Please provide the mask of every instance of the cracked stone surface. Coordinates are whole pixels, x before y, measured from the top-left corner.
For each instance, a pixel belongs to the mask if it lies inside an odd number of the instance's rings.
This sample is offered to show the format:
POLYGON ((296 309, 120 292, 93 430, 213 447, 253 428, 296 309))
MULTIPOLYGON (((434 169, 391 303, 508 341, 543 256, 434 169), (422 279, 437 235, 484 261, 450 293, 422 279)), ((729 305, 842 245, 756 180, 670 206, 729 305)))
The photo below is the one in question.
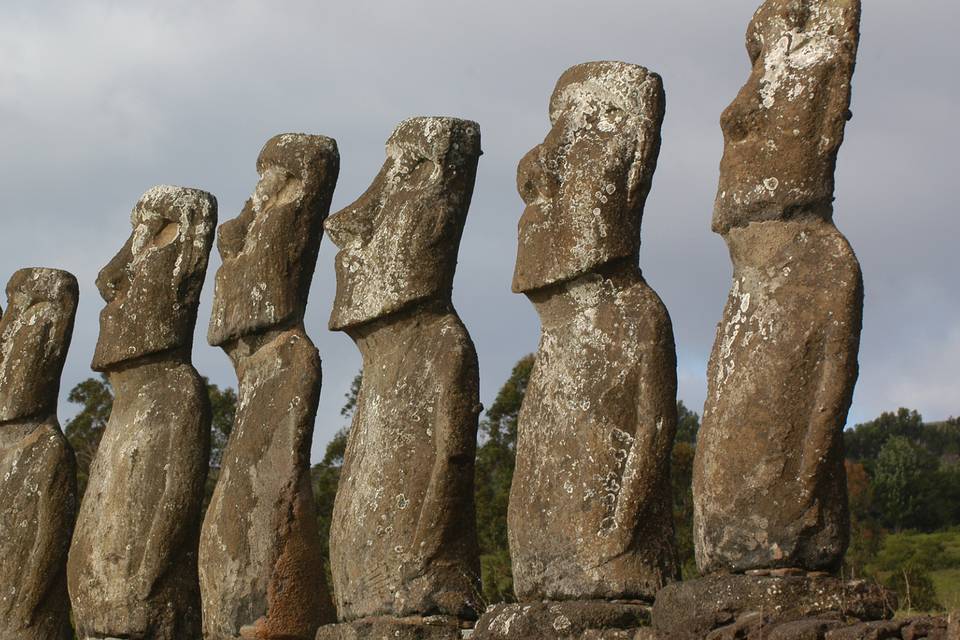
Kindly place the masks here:
POLYGON ((519 163, 517 183, 526 206, 519 224, 519 244, 513 289, 526 295, 536 307, 542 326, 540 345, 519 419, 517 453, 508 518, 515 591, 520 601, 582 599, 651 599, 659 588, 678 577, 670 498, 669 459, 676 428, 676 355, 671 322, 666 308, 639 271, 640 225, 659 151, 665 97, 659 76, 642 67, 618 62, 595 62, 574 66, 561 76, 550 100, 551 132, 519 163))
POLYGON ((326 218, 339 172, 339 155, 335 141, 320 135, 282 134, 267 141, 256 162, 260 180, 240 215, 219 227, 218 248, 224 262, 217 274, 208 340, 227 352, 238 376, 238 405, 233 428, 224 453, 220 475, 204 520, 200 542, 200 577, 205 639, 312 640, 318 626, 335 619, 325 576, 309 471, 309 457, 321 385, 320 355, 304 329, 303 319, 326 218))
POLYGON ((18 270, 6 286, 8 305, 5 314, 0 313, 0 637, 21 640, 68 640, 72 638, 66 576, 67 555, 77 509, 75 458, 57 422, 56 412, 60 378, 71 339, 78 300, 78 285, 74 276, 64 271, 36 268, 18 270))
POLYGON ((835 163, 849 109, 860 14, 860 0, 767 0, 756 13, 747 32, 747 48, 754 67, 749 79, 721 119, 725 142, 712 228, 726 240, 734 268, 732 288, 717 331, 708 371, 708 391, 694 466, 695 543, 698 568, 704 573, 785 567, 832 571, 841 564, 850 530, 841 437, 858 372, 857 358, 862 316, 863 279, 854 252, 832 222, 835 163))
POLYGON ((96 285, 107 304, 100 315, 100 332, 92 367, 107 374, 115 395, 112 412, 90 472, 88 485, 79 513, 68 560, 68 582, 78 636, 92 638, 117 637, 156 640, 195 638, 200 635, 200 598, 197 574, 197 548, 204 484, 208 463, 211 414, 205 384, 190 362, 197 307, 216 225, 216 199, 204 191, 162 185, 146 192, 131 215, 132 234, 122 249, 100 273, 96 285))
POLYGON ((439 614, 475 619, 479 586, 479 565, 473 496, 474 463, 479 402, 478 364, 473 342, 451 303, 452 285, 461 235, 472 195, 480 149, 480 129, 475 122, 445 117, 420 117, 401 122, 386 143, 387 160, 367 191, 356 201, 326 221, 326 230, 340 250, 336 258, 337 290, 329 328, 346 332, 356 343, 363 357, 363 379, 348 440, 331 526, 331 569, 339 619, 344 622, 372 616, 421 616, 439 614))
POLYGON ((550 601, 499 604, 489 607, 477 624, 473 640, 575 640, 619 638, 630 640, 638 630, 649 625, 650 607, 639 603, 587 600, 573 601, 550 601))
POLYGON ((886 619, 892 616, 897 606, 896 594, 879 586, 862 581, 846 581, 835 577, 718 575, 669 585, 658 593, 652 611, 652 622, 655 630, 667 636, 700 638, 715 630, 726 629, 730 634, 716 637, 748 637, 732 633, 735 629, 764 628, 769 632, 769 625, 818 618, 822 620, 838 619, 845 623, 886 619))
POLYGON ((327 625, 319 629, 315 640, 455 640, 472 637, 469 630, 462 629, 461 622, 455 617, 438 615, 426 617, 418 616, 399 617, 387 616, 378 616, 362 618, 348 622, 327 625))

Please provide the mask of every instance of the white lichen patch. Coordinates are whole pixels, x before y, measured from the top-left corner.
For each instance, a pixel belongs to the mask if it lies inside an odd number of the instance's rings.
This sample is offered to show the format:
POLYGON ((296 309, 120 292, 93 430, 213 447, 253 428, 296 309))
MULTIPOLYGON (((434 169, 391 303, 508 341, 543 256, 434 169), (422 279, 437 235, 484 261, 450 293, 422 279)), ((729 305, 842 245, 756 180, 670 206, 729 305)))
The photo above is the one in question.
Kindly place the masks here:
POLYGON ((774 17, 766 28, 772 32, 782 34, 769 44, 762 55, 763 75, 759 83, 760 103, 765 110, 773 108, 778 97, 782 95, 790 102, 815 89, 816 76, 810 71, 815 67, 829 63, 843 47, 841 35, 845 31, 841 28, 846 18, 845 9, 823 3, 809 3, 808 8, 810 15, 802 28, 791 25, 781 16, 774 17))

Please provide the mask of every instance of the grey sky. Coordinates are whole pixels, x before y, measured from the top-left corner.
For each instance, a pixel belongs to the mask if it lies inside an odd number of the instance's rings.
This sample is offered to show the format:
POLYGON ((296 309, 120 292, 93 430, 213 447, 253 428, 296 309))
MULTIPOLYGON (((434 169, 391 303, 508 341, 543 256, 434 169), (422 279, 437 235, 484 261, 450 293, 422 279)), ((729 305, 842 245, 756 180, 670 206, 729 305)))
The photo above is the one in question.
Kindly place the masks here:
MULTIPOLYGON (((63 379, 61 419, 76 411, 65 400, 68 389, 88 375, 101 302, 93 284, 98 271, 128 237, 130 209, 144 190, 159 182, 199 187, 218 196, 221 222, 237 215, 256 182, 254 162, 261 145, 273 134, 288 131, 321 133, 338 139, 342 166, 332 211, 349 203, 365 189, 383 162, 383 144, 397 122, 412 115, 456 115, 480 122, 484 152, 462 246, 454 299, 479 351, 483 400, 488 405, 516 359, 537 347, 538 323, 531 304, 509 290, 521 204, 515 189, 516 162, 548 131, 547 99, 562 70, 586 60, 615 59, 646 65, 664 76, 668 104, 659 166, 645 213, 641 267, 672 313, 677 342, 681 399, 699 412, 704 397, 706 361, 729 285, 731 268, 722 239, 709 231, 722 140, 717 119, 749 74, 742 36, 759 0, 533 1, 325 2, 285 1, 193 2, 3 2, 0 12, 0 190, 4 195, 0 241, 0 280, 24 265, 59 267, 74 272, 82 285, 75 336, 63 379)), ((902 405, 918 409, 930 420, 960 414, 960 306, 957 246, 960 224, 955 202, 958 86, 956 34, 960 4, 943 0, 866 0, 851 122, 840 154, 835 220, 860 257, 867 285, 860 377, 849 422, 861 421, 902 405)), ((333 244, 324 238, 306 323, 324 361, 324 380, 313 458, 342 422, 338 409, 361 360, 351 340, 325 329, 334 289, 333 244)), ((224 353, 206 345, 205 336, 217 256, 213 255, 200 314, 193 362, 217 384, 235 386, 235 376, 224 353)))

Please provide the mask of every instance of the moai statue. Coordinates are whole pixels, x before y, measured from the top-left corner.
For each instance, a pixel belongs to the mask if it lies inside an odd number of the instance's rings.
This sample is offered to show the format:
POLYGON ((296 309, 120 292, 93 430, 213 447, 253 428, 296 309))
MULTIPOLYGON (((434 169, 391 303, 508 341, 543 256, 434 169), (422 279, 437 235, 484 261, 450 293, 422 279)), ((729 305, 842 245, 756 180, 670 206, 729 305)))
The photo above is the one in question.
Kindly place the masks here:
POLYGON ((526 637, 561 613, 571 622, 570 634, 601 626, 614 609, 623 628, 640 626, 647 612, 638 605, 609 604, 609 600, 650 600, 659 588, 678 577, 671 511, 669 459, 676 428, 676 359, 672 326, 667 310, 638 268, 642 214, 659 154, 664 98, 661 77, 640 66, 618 62, 592 62, 575 66, 562 73, 550 100, 550 133, 518 165, 518 189, 526 205, 519 224, 519 247, 512 289, 528 296, 543 323, 540 344, 518 422, 517 456, 508 516, 514 587, 521 604, 501 607, 485 614, 480 626, 481 637, 526 637))
POLYGON ((107 304, 100 314, 100 333, 91 367, 107 374, 114 393, 112 412, 91 468, 69 555, 68 579, 78 638, 136 638, 140 640, 168 640, 200 637, 200 598, 197 571, 197 548, 203 491, 208 463, 211 414, 205 382, 191 365, 191 351, 198 304, 216 223, 216 202, 212 194, 192 189, 159 185, 144 193, 130 216, 133 230, 128 242, 98 276, 97 287, 107 304))
POLYGON ((326 582, 309 471, 310 452, 321 385, 321 363, 317 350, 304 330, 304 315, 323 230, 339 171, 339 156, 335 140, 318 135, 284 134, 268 140, 257 159, 259 182, 240 215, 219 227, 218 248, 224 263, 217 272, 208 341, 228 353, 238 377, 238 408, 217 483, 203 523, 200 545, 200 572, 205 639, 220 640, 239 637, 255 639, 312 640, 318 626, 335 618, 326 582))
POLYGON ((725 143, 712 229, 726 239, 734 267, 733 283, 710 359, 707 397, 695 464, 696 545, 698 566, 705 573, 787 567, 809 570, 838 569, 849 538, 842 434, 856 379, 863 293, 860 268, 851 247, 832 223, 835 163, 849 113, 852 72, 858 43, 859 0, 770 0, 756 13, 747 34, 747 47, 754 64, 751 77, 721 119, 725 143))
POLYGON ((785 610, 802 605, 812 612, 857 606, 875 594, 855 594, 846 583, 825 574, 839 568, 848 542, 848 517, 842 434, 857 375, 863 292, 860 267, 850 245, 832 223, 835 163, 848 119, 860 16, 860 0, 767 0, 755 14, 747 32, 747 49, 753 66, 750 78, 720 119, 725 142, 712 227, 726 240, 734 268, 733 283, 710 357, 707 395, 694 466, 695 543, 700 572, 719 576, 687 583, 658 595, 654 618, 663 631, 708 631, 714 608, 785 610))
POLYGON ((337 292, 329 327, 346 332, 356 343, 363 357, 363 377, 347 445, 331 526, 331 567, 339 619, 350 623, 322 628, 316 638, 390 637, 421 638, 420 616, 439 615, 445 622, 429 628, 431 638, 459 638, 459 621, 477 617, 479 578, 473 487, 479 398, 478 365, 473 342, 450 301, 460 240, 472 195, 480 149, 479 124, 454 118, 424 117, 402 121, 386 143, 387 160, 367 191, 355 202, 327 220, 325 229, 340 249, 336 259, 337 292))
POLYGON ((78 285, 74 276, 64 271, 36 268, 17 271, 7 285, 8 310, 0 319, 0 638, 22 640, 72 640, 66 577, 67 554, 76 514, 76 484, 74 455, 59 427, 56 414, 60 378, 71 339, 78 298, 78 285))

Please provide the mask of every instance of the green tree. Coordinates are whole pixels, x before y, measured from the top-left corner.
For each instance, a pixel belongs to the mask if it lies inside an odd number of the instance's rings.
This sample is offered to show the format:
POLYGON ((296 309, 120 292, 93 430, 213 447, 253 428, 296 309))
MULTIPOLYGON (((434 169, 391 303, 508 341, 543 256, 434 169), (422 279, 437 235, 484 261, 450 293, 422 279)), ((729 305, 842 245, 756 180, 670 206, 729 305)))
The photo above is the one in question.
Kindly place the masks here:
POLYGON ((693 502, 692 485, 693 463, 695 455, 695 447, 687 442, 676 442, 671 453, 671 472, 674 526, 678 556, 681 567, 682 577, 686 580, 697 576, 697 572, 694 550, 693 527, 693 502))
POLYGON ((678 419, 676 437, 675 441, 695 445, 700 425, 700 418, 698 414, 689 410, 685 405, 681 399, 677 403, 678 419))
POLYGON ((696 440, 700 425, 699 415, 689 410, 681 400, 677 402, 678 416, 677 436, 671 454, 671 473, 674 526, 678 553, 683 578, 688 579, 698 575, 694 552, 693 525, 693 505, 692 482, 696 440))
POLYGON ((77 464, 78 497, 82 497, 87 486, 89 471, 111 413, 113 400, 112 390, 107 377, 102 373, 99 378, 88 378, 72 388, 68 395, 68 401, 81 406, 80 411, 66 423, 64 432, 75 452, 77 464))
POLYGON ((928 528, 935 523, 936 517, 933 512, 937 463, 933 456, 904 436, 893 436, 887 440, 877 457, 873 479, 874 499, 882 524, 897 531, 909 528, 916 529, 928 528))
POLYGON ((944 543, 932 535, 918 535, 896 534, 886 537, 873 568, 884 584, 897 592, 900 598, 900 608, 907 611, 933 611, 942 609, 930 576, 930 571, 950 567, 944 543))
POLYGON ((220 473, 223 457, 235 419, 237 400, 235 391, 231 388, 221 389, 204 378, 206 384, 212 412, 211 431, 211 442, 208 474, 207 475, 202 512, 205 513, 220 473))
POLYGON ((518 361, 479 425, 478 446, 475 470, 475 497, 483 590, 483 597, 490 603, 514 600, 513 583, 507 535, 507 512, 514 468, 518 417, 534 363, 534 356, 528 355, 518 361))
MULTIPOLYGON (((112 410, 113 394, 108 378, 102 373, 99 378, 89 378, 76 385, 68 394, 68 401, 80 405, 80 411, 65 424, 65 435, 76 453, 77 463, 78 495, 81 499, 88 483, 89 470, 97 451, 112 410)), ((204 378, 212 409, 210 469, 207 479, 204 506, 208 503, 217 478, 224 449, 233 425, 236 406, 236 395, 232 388, 221 389, 204 378)))
POLYGON ((862 463, 846 459, 845 464, 847 481, 848 502, 850 511, 850 541, 844 560, 845 574, 855 578, 861 578, 869 575, 868 566, 874 561, 883 541, 883 531, 874 514, 873 495, 873 488, 870 477, 862 463))
POLYGON ((355 411, 357 400, 362 382, 362 372, 355 376, 348 391, 345 395, 346 400, 339 414, 348 422, 334 436, 326 446, 324 458, 311 468, 312 487, 317 509, 318 532, 321 538, 322 550, 325 565, 329 575, 329 535, 333 509, 349 432, 349 423, 355 411))
POLYGON ((851 430, 847 430, 844 434, 844 441, 847 458, 856 461, 864 461, 869 471, 873 462, 889 439, 895 437, 903 437, 912 442, 919 442, 923 431, 923 422, 922 417, 917 411, 904 408, 900 408, 896 413, 884 412, 877 418, 869 422, 858 424, 851 430))
POLYGON ((920 437, 920 442, 928 451, 939 459, 944 466, 956 466, 960 461, 960 419, 951 418, 942 422, 925 424, 920 437))

